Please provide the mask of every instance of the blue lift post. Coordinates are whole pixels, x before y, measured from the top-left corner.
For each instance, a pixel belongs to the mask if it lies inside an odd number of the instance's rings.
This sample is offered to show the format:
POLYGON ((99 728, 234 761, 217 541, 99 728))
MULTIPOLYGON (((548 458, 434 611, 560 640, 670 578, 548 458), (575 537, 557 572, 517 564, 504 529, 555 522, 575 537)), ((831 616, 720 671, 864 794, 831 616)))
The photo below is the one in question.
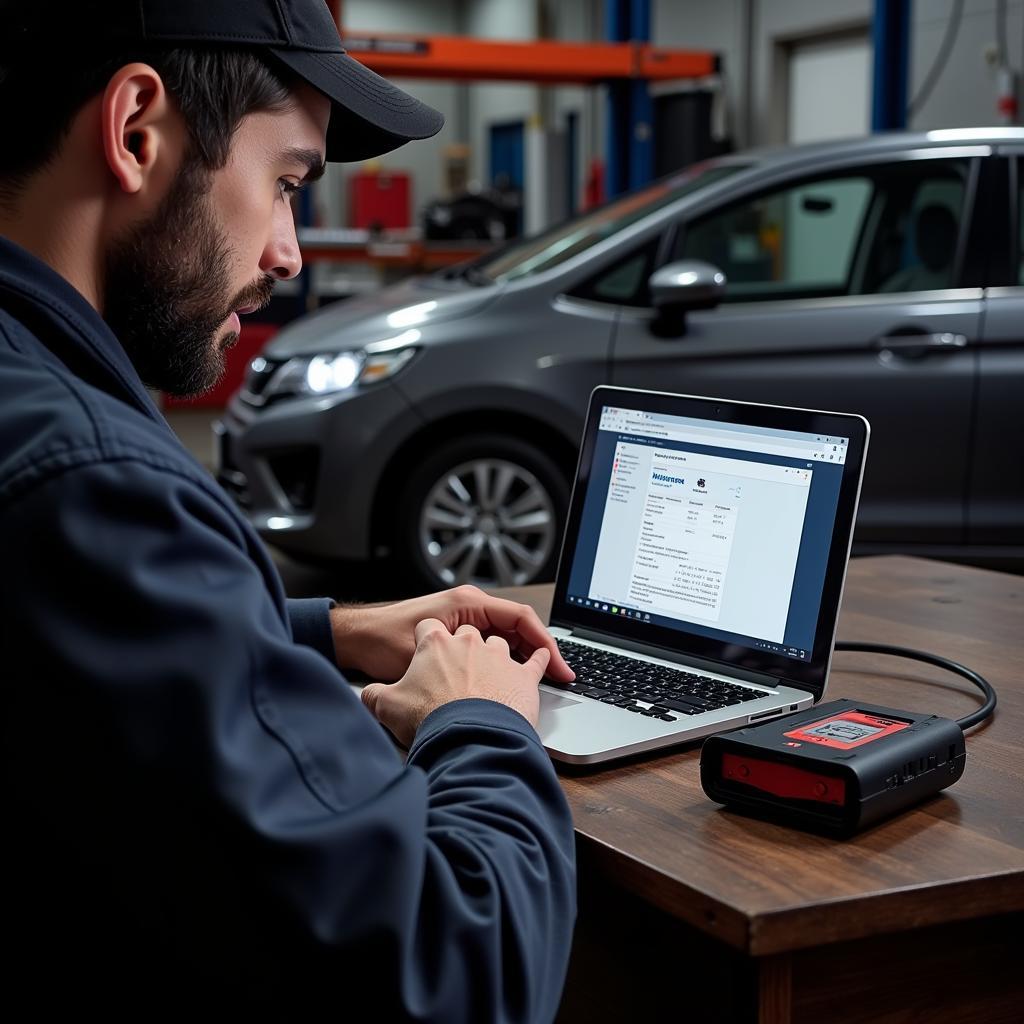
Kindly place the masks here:
MULTIPOLYGON (((653 104, 646 79, 633 80, 608 84, 607 160, 606 179, 608 197, 612 197, 648 183, 653 176, 653 104)), ((650 38, 650 0, 605 0, 606 38, 611 42, 648 42, 650 38)))
POLYGON ((872 34, 874 51, 872 117, 872 131, 900 130, 906 128, 908 101, 908 78, 910 31, 910 0, 875 0, 872 34))

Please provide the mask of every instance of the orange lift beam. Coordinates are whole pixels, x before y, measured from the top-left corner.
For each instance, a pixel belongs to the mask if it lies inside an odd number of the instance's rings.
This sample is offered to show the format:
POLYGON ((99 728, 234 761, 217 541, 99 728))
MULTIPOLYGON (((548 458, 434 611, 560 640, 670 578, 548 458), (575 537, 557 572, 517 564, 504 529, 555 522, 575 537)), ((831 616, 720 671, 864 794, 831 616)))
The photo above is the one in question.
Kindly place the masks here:
MULTIPOLYGON (((705 77, 719 72, 718 55, 704 51, 688 51, 659 48, 646 43, 503 42, 451 36, 404 37, 378 33, 354 34, 345 40, 346 48, 360 61, 380 74, 424 78, 539 81, 543 82, 594 83, 609 79, 633 78, 659 80, 705 77)), ((344 38, 342 0, 325 0, 344 38)))
POLYGON ((718 72, 718 62, 715 54, 703 51, 688 51, 659 48, 646 43, 572 43, 543 40, 534 42, 509 42, 436 35, 413 37, 380 34, 360 35, 354 33, 344 38, 344 45, 351 55, 379 74, 390 77, 440 78, 450 80, 507 80, 573 84, 595 84, 608 80, 637 79, 660 80, 707 77, 718 72))
MULTIPOLYGON (((646 43, 571 43, 550 41, 510 42, 435 35, 414 37, 375 33, 353 33, 343 40, 351 54, 380 75, 400 77, 441 78, 452 80, 509 80, 577 84, 592 84, 611 79, 636 79, 663 80, 706 77, 719 72, 718 58, 714 53, 660 48, 646 43)), ((342 0, 326 0, 344 38, 342 0)))

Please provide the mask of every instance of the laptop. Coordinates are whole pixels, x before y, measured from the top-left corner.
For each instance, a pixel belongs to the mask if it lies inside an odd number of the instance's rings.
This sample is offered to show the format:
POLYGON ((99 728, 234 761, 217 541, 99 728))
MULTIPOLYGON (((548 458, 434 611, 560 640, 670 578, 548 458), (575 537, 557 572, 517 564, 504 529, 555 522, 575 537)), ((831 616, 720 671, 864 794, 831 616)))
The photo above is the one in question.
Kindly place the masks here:
POLYGON ((542 682, 539 734, 553 759, 575 763, 596 763, 660 748, 797 711, 822 699, 827 682, 870 430, 861 416, 600 386, 592 392, 557 575, 549 629, 578 678, 568 686, 542 682))

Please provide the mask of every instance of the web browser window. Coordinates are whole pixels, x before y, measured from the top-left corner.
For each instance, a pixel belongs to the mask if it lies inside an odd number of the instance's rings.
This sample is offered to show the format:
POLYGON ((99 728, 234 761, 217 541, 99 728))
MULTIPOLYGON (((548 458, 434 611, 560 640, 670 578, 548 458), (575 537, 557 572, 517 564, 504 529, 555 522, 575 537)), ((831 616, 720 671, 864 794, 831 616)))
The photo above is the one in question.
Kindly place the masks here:
POLYGON ((698 420, 606 406, 601 413, 593 466, 570 578, 568 600, 599 611, 758 647, 809 661, 849 439, 698 420))

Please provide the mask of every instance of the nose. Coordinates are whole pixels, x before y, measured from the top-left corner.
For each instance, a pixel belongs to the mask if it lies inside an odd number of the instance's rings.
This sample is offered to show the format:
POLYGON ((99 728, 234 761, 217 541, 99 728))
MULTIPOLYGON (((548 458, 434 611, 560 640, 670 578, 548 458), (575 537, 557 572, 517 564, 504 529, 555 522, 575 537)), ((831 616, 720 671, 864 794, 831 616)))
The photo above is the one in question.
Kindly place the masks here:
POLYGON ((276 203, 270 238, 261 257, 260 269, 265 273, 279 280, 294 278, 302 270, 302 260, 296 233, 293 211, 290 203, 276 203))

